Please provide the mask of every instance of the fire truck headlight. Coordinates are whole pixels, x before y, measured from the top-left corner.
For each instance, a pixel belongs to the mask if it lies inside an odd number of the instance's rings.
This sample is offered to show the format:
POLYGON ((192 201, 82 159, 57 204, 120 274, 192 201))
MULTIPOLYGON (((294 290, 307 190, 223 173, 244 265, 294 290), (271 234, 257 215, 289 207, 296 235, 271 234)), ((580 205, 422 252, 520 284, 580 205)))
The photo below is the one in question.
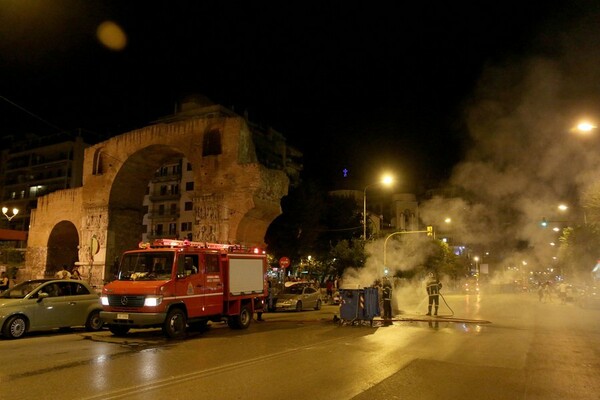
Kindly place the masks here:
POLYGON ((144 306, 153 307, 155 307, 161 304, 163 297, 161 296, 148 296, 145 298, 144 305, 144 306))
POLYGON ((100 299, 102 305, 104 306, 108 306, 109 304, 108 296, 101 296, 100 299))

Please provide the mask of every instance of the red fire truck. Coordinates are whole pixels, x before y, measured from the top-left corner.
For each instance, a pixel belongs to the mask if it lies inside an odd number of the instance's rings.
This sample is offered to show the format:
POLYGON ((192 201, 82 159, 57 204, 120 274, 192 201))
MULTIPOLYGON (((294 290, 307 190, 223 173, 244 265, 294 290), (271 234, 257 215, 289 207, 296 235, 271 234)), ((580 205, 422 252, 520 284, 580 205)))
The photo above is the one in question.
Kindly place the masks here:
POLYGON ((185 336, 187 327, 198 329, 204 327, 210 321, 217 322, 226 321, 232 329, 245 329, 250 325, 254 312, 262 313, 267 295, 266 272, 267 267, 266 256, 260 251, 247 249, 239 246, 165 239, 161 239, 151 243, 140 243, 140 249, 127 251, 123 254, 114 280, 103 287, 101 298, 103 309, 99 316, 115 336, 126 335, 131 328, 161 327, 168 338, 181 338, 185 336))

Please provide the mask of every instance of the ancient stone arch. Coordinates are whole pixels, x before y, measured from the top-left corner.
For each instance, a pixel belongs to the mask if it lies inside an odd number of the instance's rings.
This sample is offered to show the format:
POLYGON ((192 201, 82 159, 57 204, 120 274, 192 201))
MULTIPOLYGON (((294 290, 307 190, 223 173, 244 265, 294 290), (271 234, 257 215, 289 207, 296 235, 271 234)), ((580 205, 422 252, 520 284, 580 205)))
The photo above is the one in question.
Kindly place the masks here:
POLYGON ((193 230, 194 240, 239 243, 251 246, 263 245, 265 232, 273 219, 281 213, 280 200, 288 191, 289 179, 282 169, 271 169, 259 163, 251 131, 245 119, 219 106, 211 106, 194 115, 172 119, 120 135, 85 149, 82 187, 58 191, 39 198, 37 208, 32 211, 24 276, 29 277, 42 277, 53 261, 52 232, 68 232, 70 247, 77 246, 77 263, 90 267, 92 283, 101 284, 108 276, 114 261, 124 250, 137 247, 142 234, 143 198, 149 181, 159 166, 183 156, 191 163, 194 176, 193 204, 195 219, 193 230), (204 153, 203 144, 212 146, 204 153), (77 241, 72 237, 77 233, 77 241))

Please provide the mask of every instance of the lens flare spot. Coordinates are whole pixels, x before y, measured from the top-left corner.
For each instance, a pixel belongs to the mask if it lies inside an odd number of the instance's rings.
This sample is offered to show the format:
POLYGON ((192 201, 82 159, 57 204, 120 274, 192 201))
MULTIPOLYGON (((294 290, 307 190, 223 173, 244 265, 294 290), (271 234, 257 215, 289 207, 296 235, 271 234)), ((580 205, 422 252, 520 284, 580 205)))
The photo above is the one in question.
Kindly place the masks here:
POLYGON ((124 49, 127 43, 127 38, 125 33, 118 24, 112 21, 105 21, 100 24, 97 29, 97 37, 100 42, 106 47, 111 50, 116 51, 120 51, 124 49))

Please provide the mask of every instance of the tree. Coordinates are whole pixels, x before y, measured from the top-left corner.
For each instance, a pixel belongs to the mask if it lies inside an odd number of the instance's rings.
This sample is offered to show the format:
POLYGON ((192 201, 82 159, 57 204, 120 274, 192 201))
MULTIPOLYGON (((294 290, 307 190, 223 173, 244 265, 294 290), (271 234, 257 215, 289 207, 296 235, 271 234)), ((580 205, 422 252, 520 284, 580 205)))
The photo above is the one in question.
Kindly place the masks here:
POLYGON ((588 279, 592 269, 600 256, 600 228, 596 225, 584 225, 580 226, 565 228, 560 239, 559 260, 559 265, 561 266, 563 274, 575 279, 588 279))
POLYGON ((313 274, 318 273, 322 280, 331 270, 340 273, 348 266, 358 267, 364 265, 365 258, 364 245, 354 240, 361 235, 360 212, 354 199, 329 195, 312 183, 308 182, 299 186, 282 200, 282 214, 269 226, 265 238, 269 253, 273 255, 276 260, 283 256, 289 256, 292 260, 292 264, 299 264, 301 257, 313 256, 310 268, 313 274), (340 242, 344 242, 339 248, 340 242))

